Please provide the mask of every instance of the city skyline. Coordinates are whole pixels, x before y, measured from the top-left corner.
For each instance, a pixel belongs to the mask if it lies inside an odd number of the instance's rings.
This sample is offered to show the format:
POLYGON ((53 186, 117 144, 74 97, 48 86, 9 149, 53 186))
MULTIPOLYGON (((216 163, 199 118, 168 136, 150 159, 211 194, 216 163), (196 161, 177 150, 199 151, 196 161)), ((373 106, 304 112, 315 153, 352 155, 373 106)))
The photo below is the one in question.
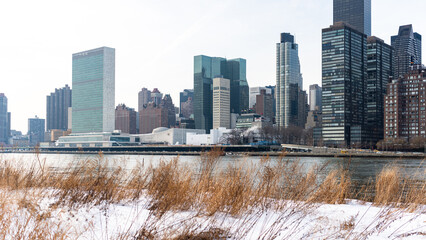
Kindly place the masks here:
MULTIPOLYGON (((304 81, 304 89, 313 84, 321 84, 321 29, 330 25, 332 21, 332 0, 319 3, 315 1, 282 1, 278 3, 274 1, 267 1, 246 3, 242 1, 200 3, 187 0, 194 5, 191 11, 202 13, 190 13, 189 9, 184 9, 182 14, 173 13, 173 8, 181 4, 170 2, 152 4, 147 2, 139 3, 125 2, 117 6, 107 2, 103 7, 106 13, 92 14, 97 2, 89 3, 86 9, 79 9, 77 4, 61 4, 50 1, 44 1, 37 3, 28 2, 28 7, 18 14, 14 9, 19 9, 17 3, 2 3, 2 9, 9 9, 0 18, 4 22, 13 22, 4 27, 5 34, 14 37, 9 39, 2 39, 2 54, 0 61, 4 67, 0 89, 8 98, 8 111, 12 113, 12 129, 26 132, 27 119, 35 115, 46 118, 45 97, 54 89, 71 83, 71 54, 86 49, 91 49, 101 46, 109 46, 117 49, 116 102, 122 102, 133 108, 137 108, 137 93, 143 86, 151 89, 156 87, 171 95, 177 103, 180 90, 193 88, 193 56, 201 54, 231 58, 240 57, 247 59, 247 80, 251 87, 271 85, 275 83, 275 56, 274 45, 276 41, 276 35, 282 32, 290 32, 294 34, 299 45, 299 55, 304 81), (16 18, 22 14, 30 16, 34 13, 38 14, 32 22, 22 22, 16 18), (135 27, 143 32, 150 32, 152 37, 133 35, 135 27), (110 20, 106 18, 114 11, 125 17, 110 20), (144 18, 157 20, 155 24, 144 24, 144 18), (68 13, 81 17, 75 23, 68 13), (42 7, 50 2, 48 15, 42 7), (166 26, 171 19, 176 19, 177 23, 166 26), (132 25, 132 19, 137 19, 136 25, 132 25), (167 16, 166 20, 160 20, 162 16, 167 16), (204 9, 205 11, 194 11, 194 9, 204 9), (100 23, 100 29, 93 28, 100 23), (23 98, 32 99, 26 103, 23 98), (105 31, 110 26, 111 32, 105 31), (229 37, 222 39, 222 34, 229 37), (225 18, 219 21, 218 16, 225 18), (160 67, 167 68, 163 72, 160 67)), ((390 43, 390 37, 398 33, 399 25, 413 24, 414 29, 422 35, 426 25, 421 16, 411 15, 404 16, 388 14, 393 8, 402 11, 410 7, 399 1, 391 1, 378 0, 372 2, 372 34, 390 43)), ((410 5, 414 4, 420 8, 426 5, 425 1, 413 1, 410 5)))

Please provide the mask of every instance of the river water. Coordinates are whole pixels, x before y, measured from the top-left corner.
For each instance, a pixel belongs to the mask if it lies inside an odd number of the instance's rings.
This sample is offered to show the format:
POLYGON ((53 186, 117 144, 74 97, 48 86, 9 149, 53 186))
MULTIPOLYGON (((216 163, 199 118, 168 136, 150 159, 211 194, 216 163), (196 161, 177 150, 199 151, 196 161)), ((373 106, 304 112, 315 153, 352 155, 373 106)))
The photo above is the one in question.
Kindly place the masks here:
MULTIPOLYGON (((326 165, 325 175, 330 170, 342 167, 349 170, 351 175, 351 179, 358 182, 367 182, 369 179, 374 180, 377 174, 387 165, 393 165, 399 168, 401 173, 408 177, 421 180, 426 180, 426 161, 421 159, 370 158, 354 158, 348 159, 340 158, 318 157, 286 157, 285 160, 294 161, 299 161, 305 170, 315 165, 320 166, 326 165)), ((38 166, 42 165, 46 168, 55 171, 64 171, 74 164, 92 160, 100 159, 100 156, 96 154, 46 154, 18 153, 6 153, 0 155, 0 162, 6 161, 16 167, 28 168, 32 166, 38 166)), ((137 166, 142 166, 157 165, 161 160, 168 161, 178 156, 140 155, 103 155, 102 158, 106 162, 113 168, 119 166, 129 170, 133 169, 137 166)), ((218 169, 225 168, 231 164, 238 164, 242 163, 245 166, 255 166, 259 164, 262 157, 254 156, 222 156, 217 166, 218 169)), ((179 162, 195 168, 199 162, 200 156, 179 156, 179 162)), ((272 159, 279 157, 271 157, 272 159)))

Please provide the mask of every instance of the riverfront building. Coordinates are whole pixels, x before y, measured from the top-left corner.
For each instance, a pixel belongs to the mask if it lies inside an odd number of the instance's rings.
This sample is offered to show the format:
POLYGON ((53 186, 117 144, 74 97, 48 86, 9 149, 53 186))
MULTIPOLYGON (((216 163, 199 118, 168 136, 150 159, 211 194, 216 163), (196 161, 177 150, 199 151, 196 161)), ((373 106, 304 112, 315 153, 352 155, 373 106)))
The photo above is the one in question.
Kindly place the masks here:
POLYGON ((46 127, 47 131, 55 129, 66 131, 72 127, 68 124, 68 109, 72 104, 72 92, 71 88, 66 84, 65 87, 58 89, 54 89, 56 90, 46 97, 46 127))
POLYGON ((421 35, 413 31, 412 25, 400 26, 399 30, 398 35, 391 37, 391 44, 395 51, 393 59, 393 69, 394 67, 393 77, 396 79, 402 77, 409 72, 410 66, 419 64, 420 65, 422 64, 421 53, 421 35))
POLYGON ((30 146, 35 146, 39 144, 40 142, 44 142, 45 130, 45 119, 40 119, 40 118, 36 116, 33 118, 29 118, 28 121, 28 130, 29 142, 30 146))
POLYGON ((322 136, 324 144, 335 146, 343 146, 363 144, 367 135, 366 122, 367 111, 366 107, 367 67, 367 36, 363 33, 355 29, 344 23, 340 22, 322 30, 322 136), (346 60, 351 58, 351 62, 346 60))
POLYGON ((10 117, 11 115, 8 111, 7 106, 8 108, 8 100, 4 93, 0 93, 0 146, 4 144, 8 144, 10 136, 10 117))
POLYGON ((385 97, 385 138, 402 138, 409 141, 414 138, 419 137, 426 138, 426 69, 420 65, 411 66, 410 72, 403 77, 392 80, 392 82, 387 85, 387 93, 385 97))
POLYGON ((392 75, 392 64, 393 48, 380 39, 372 36, 367 38, 367 89, 366 93, 367 99, 367 117, 368 133, 369 131, 367 142, 370 142, 370 145, 373 146, 384 137, 384 98, 386 94, 386 88, 390 78, 392 75))
POLYGON ((212 87, 213 83, 213 78, 222 77, 230 80, 230 109, 231 113, 240 113, 248 109, 249 101, 249 88, 246 77, 246 60, 241 58, 228 60, 224 58, 200 55, 194 57, 194 117, 196 129, 205 129, 208 133, 213 126, 213 91, 212 87))
POLYGON ((115 49, 106 47, 102 47, 95 49, 77 53, 72 55, 72 62, 73 66, 72 71, 72 128, 73 133, 106 132, 113 132, 115 124, 115 49))
POLYGON ((229 129, 230 127, 230 80, 223 78, 214 78, 213 81, 213 128, 215 129, 221 127, 229 129))
POLYGON ((256 114, 258 114, 265 117, 266 118, 271 122, 273 121, 274 114, 273 113, 273 99, 271 94, 266 92, 269 89, 261 89, 259 94, 256 97, 255 110, 256 114))
POLYGON ((277 43, 276 48, 276 95, 276 123, 279 127, 283 127, 287 128, 291 126, 297 126, 304 127, 306 120, 306 113, 302 113, 303 111, 298 107, 306 105, 305 99, 302 92, 303 86, 303 80, 300 71, 300 65, 298 53, 298 44, 295 43, 294 36, 288 33, 282 33, 280 43, 277 43))
POLYGON ((355 29, 362 33, 366 34, 367 36, 371 36, 371 0, 333 0, 333 23, 344 22, 350 25, 355 29))

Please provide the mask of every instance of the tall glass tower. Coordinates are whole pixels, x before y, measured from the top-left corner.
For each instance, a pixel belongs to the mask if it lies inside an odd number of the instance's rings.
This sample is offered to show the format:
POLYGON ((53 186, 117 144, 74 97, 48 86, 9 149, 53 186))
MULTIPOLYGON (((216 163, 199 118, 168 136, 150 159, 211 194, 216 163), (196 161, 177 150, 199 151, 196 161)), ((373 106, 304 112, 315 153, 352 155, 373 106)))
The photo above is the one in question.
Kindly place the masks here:
POLYGON ((7 112, 7 104, 8 106, 7 98, 4 93, 0 93, 0 147, 2 143, 3 144, 7 144, 10 136, 10 127, 9 118, 11 117, 7 116, 11 114, 7 112))
POLYGON ((393 59, 394 71, 393 76, 396 80, 398 77, 402 77, 409 72, 409 67, 412 65, 422 65, 421 52, 422 54, 421 45, 421 35, 413 31, 412 25, 411 25, 400 26, 399 30, 398 35, 391 37, 391 44, 395 51, 395 54, 393 59))
POLYGON ((298 99, 303 88, 303 80, 300 71, 300 64, 298 54, 298 45, 294 41, 294 36, 288 33, 281 33, 281 42, 277 43, 276 58, 277 59, 276 66, 276 122, 279 127, 299 126, 303 127, 305 123, 306 119, 303 119, 304 114, 299 111, 300 102, 305 100, 304 98, 298 99))
POLYGON ((193 102, 195 126, 196 129, 205 129, 208 133, 213 127, 213 79, 217 77, 222 78, 230 79, 230 112, 239 114, 248 109, 249 101, 249 88, 246 77, 246 60, 241 58, 227 60, 227 59, 219 57, 212 57, 201 55, 194 57, 194 97, 193 102))
POLYGON ((335 23, 340 22, 344 22, 350 25, 357 30, 369 36, 371 35, 371 0, 333 0, 333 22, 335 23))
POLYGON ((346 146, 350 145, 361 144, 365 141, 366 133, 367 104, 366 104, 367 72, 367 36, 360 31, 356 30, 344 23, 340 22, 322 30, 322 135, 324 144, 332 146, 346 146))
POLYGON ((106 47, 99 48, 78 53, 72 54, 72 129, 73 133, 108 132, 112 132, 115 127, 115 49, 106 47))

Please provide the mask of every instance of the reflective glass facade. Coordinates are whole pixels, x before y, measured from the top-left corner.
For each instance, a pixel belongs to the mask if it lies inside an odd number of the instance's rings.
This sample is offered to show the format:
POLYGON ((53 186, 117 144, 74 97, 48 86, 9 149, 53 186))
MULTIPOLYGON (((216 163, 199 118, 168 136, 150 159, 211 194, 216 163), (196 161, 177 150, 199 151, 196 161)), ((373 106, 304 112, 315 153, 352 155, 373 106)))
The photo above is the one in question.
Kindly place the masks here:
POLYGON ((357 30, 369 36, 371 35, 371 0, 333 0, 333 22, 335 23, 340 22, 344 22, 349 24, 357 30))
POLYGON ((104 47, 100 48, 73 54, 72 87, 72 129, 73 133, 106 132, 113 132, 115 124, 115 49, 111 48, 104 47))
POLYGON ((230 100, 231 113, 240 113, 247 109, 249 104, 249 88, 246 77, 246 60, 241 58, 228 60, 224 58, 200 55, 194 57, 194 95, 193 104, 195 125, 196 129, 205 129, 208 133, 213 126, 213 99, 212 90, 213 78, 222 77, 230 80, 231 99, 230 100))
POLYGON ((395 51, 395 54, 393 58, 393 64, 394 70, 393 74, 394 78, 402 77, 409 72, 410 65, 422 65, 421 52, 422 54, 421 45, 421 35, 413 32, 413 28, 412 25, 406 25, 404 26, 400 26, 399 30, 398 35, 391 37, 391 44, 395 51))
POLYGON ((45 128, 45 119, 41 119, 36 116, 37 117, 28 119, 28 130, 29 142, 30 146, 35 146, 41 142, 45 141, 44 140, 45 128))
POLYGON ((367 36, 343 23, 339 23, 322 30, 322 134, 323 140, 326 145, 344 146, 355 143, 359 141, 364 142, 366 122, 366 95, 367 71, 366 67, 367 57, 367 36))
POLYGON ((4 93, 0 93, 0 147, 2 143, 3 144, 7 144, 10 136, 9 122, 8 118, 7 105, 8 105, 7 98, 4 93))
POLYGON ((384 43, 384 41, 375 37, 368 37, 367 42, 367 71, 368 75, 367 82, 367 123, 369 131, 368 140, 371 144, 373 146, 384 137, 384 100, 386 93, 386 88, 390 78, 392 75, 392 59, 393 51, 392 47, 384 43))
POLYGON ((281 42, 277 43, 276 58, 276 111, 276 124, 280 127, 298 126, 303 127, 306 121, 306 114, 301 114, 301 110, 300 108, 302 100, 305 105, 306 103, 304 97, 299 97, 303 88, 303 80, 300 71, 300 64, 298 54, 298 44, 294 43, 294 37, 288 33, 281 33, 281 42))

